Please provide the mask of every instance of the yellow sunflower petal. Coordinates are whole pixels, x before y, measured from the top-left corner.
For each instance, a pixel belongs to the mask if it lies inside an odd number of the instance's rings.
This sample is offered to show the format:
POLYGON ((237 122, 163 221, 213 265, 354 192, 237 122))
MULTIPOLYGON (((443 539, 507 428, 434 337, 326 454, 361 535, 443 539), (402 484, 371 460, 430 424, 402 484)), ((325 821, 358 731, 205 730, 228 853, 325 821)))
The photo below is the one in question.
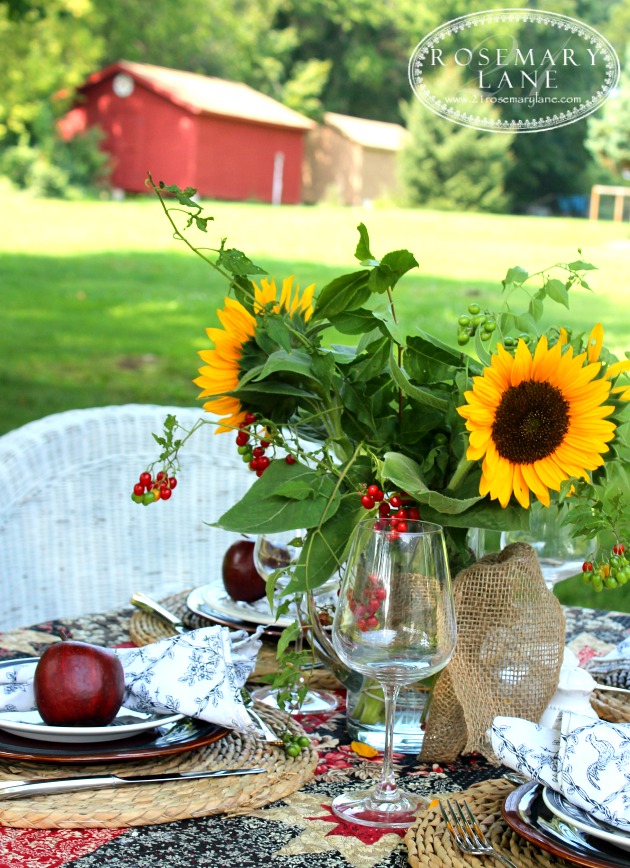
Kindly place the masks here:
POLYGON ((603 327, 601 323, 597 323, 593 328, 589 336, 587 354, 589 362, 593 362, 598 360, 603 345, 604 333, 603 327))
POLYGON ((621 373, 626 372, 630 369, 630 359, 619 361, 608 366, 605 375, 604 375, 606 379, 613 379, 621 373))

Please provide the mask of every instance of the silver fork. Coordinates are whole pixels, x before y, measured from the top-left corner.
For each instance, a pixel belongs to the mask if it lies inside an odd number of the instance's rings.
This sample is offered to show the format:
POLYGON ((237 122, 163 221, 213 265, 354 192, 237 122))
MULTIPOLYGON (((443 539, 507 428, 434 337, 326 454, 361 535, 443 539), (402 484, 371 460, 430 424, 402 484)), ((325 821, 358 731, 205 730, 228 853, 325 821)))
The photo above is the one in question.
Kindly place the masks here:
POLYGON ((444 808, 444 803, 440 802, 440 809, 450 834, 457 846, 463 853, 471 855, 487 855, 499 861, 509 868, 519 868, 516 864, 493 848, 466 803, 462 806, 458 803, 446 799, 446 807, 448 811, 444 808))

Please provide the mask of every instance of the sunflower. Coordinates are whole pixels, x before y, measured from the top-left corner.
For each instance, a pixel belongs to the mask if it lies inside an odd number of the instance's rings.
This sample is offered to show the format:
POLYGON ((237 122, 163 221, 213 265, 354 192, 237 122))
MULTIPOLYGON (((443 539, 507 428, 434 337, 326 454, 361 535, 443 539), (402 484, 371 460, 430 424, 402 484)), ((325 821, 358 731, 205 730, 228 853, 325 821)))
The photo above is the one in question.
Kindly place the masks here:
POLYGON ((199 398, 211 398, 203 406, 205 410, 221 417, 215 433, 232 430, 245 420, 246 411, 238 398, 227 394, 237 388, 241 374, 241 361, 245 349, 250 342, 254 342, 258 318, 267 313, 286 314, 293 320, 308 321, 312 314, 312 303, 314 284, 306 288, 301 295, 297 284, 293 290, 294 277, 290 276, 283 281, 281 294, 278 300, 275 281, 263 279, 258 287, 254 282, 254 316, 236 300, 226 297, 224 308, 217 311, 222 328, 209 328, 205 331, 213 344, 213 349, 200 351, 199 355, 206 364, 199 369, 200 376, 193 381, 202 389, 199 398))
POLYGON ((615 424, 605 418, 615 409, 605 405, 612 384, 605 378, 596 379, 602 363, 589 361, 585 352, 574 357, 572 347, 558 342, 550 349, 544 335, 539 340, 533 356, 525 343, 520 339, 515 355, 511 355, 500 345, 482 376, 473 377, 473 389, 465 393, 466 404, 457 409, 470 433, 467 458, 472 461, 483 459, 479 491, 482 496, 489 494, 506 508, 513 493, 522 507, 529 508, 531 490, 546 507, 550 502, 549 489, 558 491, 562 482, 570 477, 588 477, 588 473, 605 463, 600 455, 608 450, 607 442, 614 437, 615 424))

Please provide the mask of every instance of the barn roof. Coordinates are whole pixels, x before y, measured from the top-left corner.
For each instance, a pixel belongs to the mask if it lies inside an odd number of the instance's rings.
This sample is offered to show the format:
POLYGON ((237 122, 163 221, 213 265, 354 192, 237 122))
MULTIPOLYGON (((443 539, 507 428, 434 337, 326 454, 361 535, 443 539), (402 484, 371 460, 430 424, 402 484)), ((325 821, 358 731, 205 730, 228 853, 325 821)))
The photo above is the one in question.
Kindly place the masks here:
POLYGON ((168 68, 123 60, 89 77, 84 88, 97 83, 120 72, 125 72, 166 98, 196 113, 206 113, 260 123, 305 130, 311 129, 316 125, 310 119, 257 91, 245 84, 168 68))
POLYGON ((408 131, 399 124, 377 121, 349 116, 330 112, 325 112, 324 117, 324 123, 333 128, 352 141, 364 147, 392 151, 397 151, 403 147, 408 137, 408 131))

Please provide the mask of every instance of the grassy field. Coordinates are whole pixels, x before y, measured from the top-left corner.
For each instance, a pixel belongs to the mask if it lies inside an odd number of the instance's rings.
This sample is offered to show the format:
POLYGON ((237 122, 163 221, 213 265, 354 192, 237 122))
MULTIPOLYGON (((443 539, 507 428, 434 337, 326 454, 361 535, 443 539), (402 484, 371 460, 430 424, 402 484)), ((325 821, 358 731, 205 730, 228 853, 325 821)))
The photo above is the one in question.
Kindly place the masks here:
MULTIPOLYGON (((3 206, 0 218, 0 297, 6 318, 0 352, 0 433, 47 414, 71 408, 135 401, 192 406, 196 401, 196 351, 207 345, 204 328, 217 323, 216 312, 226 286, 204 263, 171 237, 169 226, 157 202, 149 197, 122 202, 63 202, 36 200, 0 185, 3 206)), ((598 294, 576 293, 570 312, 552 304, 549 319, 587 330, 599 319, 605 325, 608 345, 620 350, 630 347, 630 319, 625 313, 630 231, 627 224, 561 219, 435 212, 321 207, 274 207, 258 204, 211 203, 208 208, 215 218, 205 243, 217 248, 222 235, 278 278, 294 273, 302 286, 315 282, 319 287, 336 275, 355 268, 356 225, 363 220, 369 228, 375 255, 405 247, 415 253, 421 268, 404 279, 396 290, 398 315, 404 323, 417 323, 443 340, 454 342, 456 319, 473 299, 493 309, 499 305, 502 278, 510 266, 521 265, 532 273, 559 261, 572 261, 582 247, 583 258, 599 267, 589 281, 598 294)))

